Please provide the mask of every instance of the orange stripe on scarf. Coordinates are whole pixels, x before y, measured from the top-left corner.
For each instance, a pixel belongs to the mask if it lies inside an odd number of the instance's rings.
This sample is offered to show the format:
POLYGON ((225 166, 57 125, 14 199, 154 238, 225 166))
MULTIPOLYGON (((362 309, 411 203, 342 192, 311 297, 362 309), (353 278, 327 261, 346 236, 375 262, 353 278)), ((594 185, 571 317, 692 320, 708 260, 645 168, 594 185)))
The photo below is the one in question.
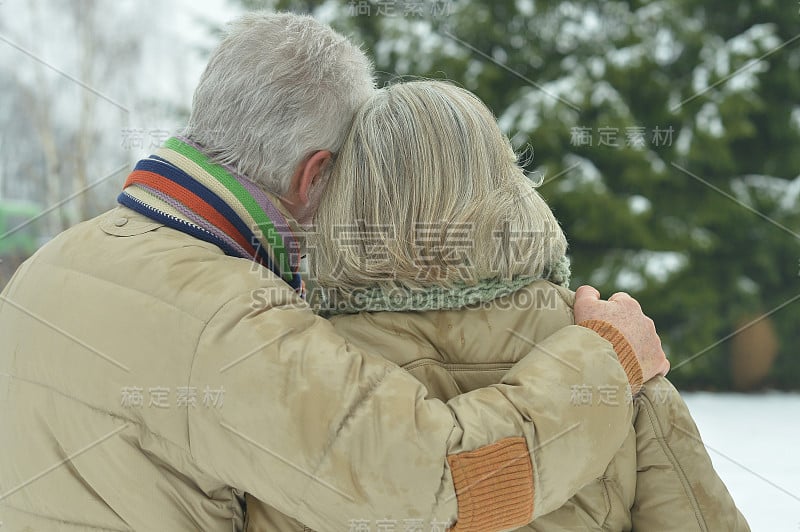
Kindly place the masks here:
POLYGON ((122 190, 133 184, 140 184, 152 187, 157 190, 182 201, 185 205, 194 205, 193 209, 200 215, 232 238, 247 251, 255 255, 256 251, 252 242, 248 242, 232 224, 215 209, 200 197, 172 181, 152 172, 141 170, 134 170, 128 177, 122 190))

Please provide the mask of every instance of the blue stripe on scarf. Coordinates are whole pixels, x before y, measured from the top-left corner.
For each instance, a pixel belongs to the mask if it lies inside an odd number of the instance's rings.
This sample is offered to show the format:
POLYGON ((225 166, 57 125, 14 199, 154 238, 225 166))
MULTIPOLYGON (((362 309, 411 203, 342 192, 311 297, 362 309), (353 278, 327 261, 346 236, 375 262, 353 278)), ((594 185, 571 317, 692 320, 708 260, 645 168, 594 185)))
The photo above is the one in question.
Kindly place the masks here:
MULTIPOLYGON (((138 162, 135 169, 152 172, 167 178, 171 180, 195 194, 205 201, 215 209, 239 231, 255 249, 262 262, 266 266, 281 278, 280 270, 273 264, 272 259, 256 238, 250 229, 241 219, 231 207, 214 193, 181 169, 164 160, 144 159, 138 162)), ((234 256, 240 256, 237 251, 234 256)))

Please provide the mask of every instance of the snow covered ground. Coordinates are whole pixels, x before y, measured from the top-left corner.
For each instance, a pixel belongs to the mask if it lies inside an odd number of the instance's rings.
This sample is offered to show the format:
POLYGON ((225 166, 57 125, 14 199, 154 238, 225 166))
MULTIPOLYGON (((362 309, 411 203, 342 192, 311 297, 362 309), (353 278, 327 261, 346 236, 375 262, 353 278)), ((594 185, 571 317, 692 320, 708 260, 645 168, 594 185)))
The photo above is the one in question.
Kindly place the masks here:
POLYGON ((682 393, 694 417, 714 465, 754 532, 800 532, 800 441, 800 394, 769 393, 756 395, 705 393, 682 393))

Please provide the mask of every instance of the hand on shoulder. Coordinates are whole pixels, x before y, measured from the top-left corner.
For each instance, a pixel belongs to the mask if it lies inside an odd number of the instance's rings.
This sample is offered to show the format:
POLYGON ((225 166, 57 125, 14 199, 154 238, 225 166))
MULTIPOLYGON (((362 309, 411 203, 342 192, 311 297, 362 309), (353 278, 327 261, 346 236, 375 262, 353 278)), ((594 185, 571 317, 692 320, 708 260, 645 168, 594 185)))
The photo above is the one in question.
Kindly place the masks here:
POLYGON ((665 376, 671 367, 664 352, 653 320, 644 314, 639 303, 627 293, 619 292, 612 295, 607 301, 600 299, 600 293, 592 286, 582 286, 577 289, 574 308, 575 323, 589 327, 611 341, 614 332, 612 328, 622 335, 632 349, 641 368, 644 383, 657 375, 665 376))

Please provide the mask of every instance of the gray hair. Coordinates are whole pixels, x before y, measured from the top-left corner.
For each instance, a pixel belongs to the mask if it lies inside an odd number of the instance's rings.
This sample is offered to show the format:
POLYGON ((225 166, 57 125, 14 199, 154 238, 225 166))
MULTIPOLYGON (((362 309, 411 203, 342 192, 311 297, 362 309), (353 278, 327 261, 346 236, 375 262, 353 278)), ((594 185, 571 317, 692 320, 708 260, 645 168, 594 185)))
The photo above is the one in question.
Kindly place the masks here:
POLYGON ((305 157, 318 150, 339 151, 356 111, 375 89, 372 64, 361 49, 326 25, 310 17, 286 13, 251 12, 232 22, 225 37, 212 55, 194 94, 191 116, 184 135, 198 143, 215 163, 230 165, 269 192, 280 195, 286 193, 293 173, 305 157))
POLYGON ((492 113, 473 93, 445 82, 417 81, 393 85, 377 91, 360 109, 339 155, 315 220, 317 232, 311 250, 311 272, 323 288, 334 288, 344 294, 365 287, 421 286, 467 284, 489 279, 510 279, 524 276, 547 277, 564 259, 567 241, 554 215, 526 177, 507 138, 502 134, 492 113))

